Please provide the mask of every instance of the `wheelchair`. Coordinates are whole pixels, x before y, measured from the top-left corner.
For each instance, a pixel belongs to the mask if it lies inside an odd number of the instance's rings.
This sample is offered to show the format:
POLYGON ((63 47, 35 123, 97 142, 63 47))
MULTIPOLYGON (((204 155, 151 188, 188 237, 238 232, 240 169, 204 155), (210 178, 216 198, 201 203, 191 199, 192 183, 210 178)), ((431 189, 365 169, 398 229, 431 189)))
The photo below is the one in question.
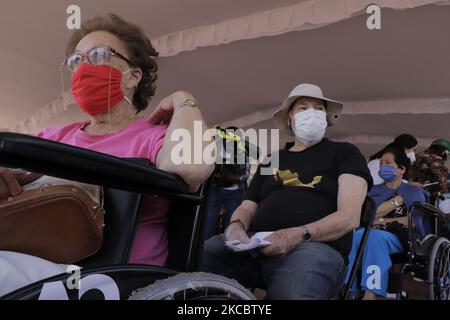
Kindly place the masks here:
POLYGON ((396 255, 392 257, 393 263, 397 265, 399 271, 390 273, 389 285, 388 292, 393 292, 397 300, 407 299, 411 296, 404 284, 404 275, 410 274, 414 281, 425 286, 429 300, 450 300, 450 250, 449 229, 447 225, 450 217, 447 212, 441 212, 440 201, 447 199, 446 197, 438 198, 431 203, 414 203, 408 214, 408 246, 406 252, 402 255, 396 255))
MULTIPOLYGON (((417 202, 412 205, 408 213, 408 244, 404 253, 390 256, 394 265, 389 275, 388 294, 398 300, 410 299, 412 295, 405 286, 405 276, 409 274, 413 277, 413 281, 425 286, 428 300, 450 300, 450 251, 449 228, 443 224, 443 219, 448 220, 450 216, 444 214, 438 207, 438 202, 432 202, 435 204, 417 202)), ((374 213, 360 225, 365 229, 348 282, 342 295, 343 299, 355 299, 358 295, 351 295, 351 289, 353 282, 360 274, 360 265, 368 235, 373 227, 373 219, 375 215, 374 213)), ((447 197, 441 197, 440 201, 447 199, 447 197)))
POLYGON ((188 186, 177 176, 157 169, 144 159, 123 159, 88 150, 20 134, 10 133, 0 133, 0 166, 23 169, 65 179, 98 185, 104 187, 105 222, 103 246, 95 255, 76 263, 81 269, 79 274, 69 272, 36 282, 0 298, 6 300, 120 300, 124 299, 147 300, 169 300, 173 299, 198 300, 206 299, 243 300, 251 300, 255 299, 252 293, 233 280, 217 275, 199 272, 203 247, 203 236, 202 227, 205 220, 208 182, 201 186, 198 192, 193 194, 187 192, 188 186), (169 256, 165 267, 128 264, 144 195, 165 197, 172 202, 168 215, 169 256))

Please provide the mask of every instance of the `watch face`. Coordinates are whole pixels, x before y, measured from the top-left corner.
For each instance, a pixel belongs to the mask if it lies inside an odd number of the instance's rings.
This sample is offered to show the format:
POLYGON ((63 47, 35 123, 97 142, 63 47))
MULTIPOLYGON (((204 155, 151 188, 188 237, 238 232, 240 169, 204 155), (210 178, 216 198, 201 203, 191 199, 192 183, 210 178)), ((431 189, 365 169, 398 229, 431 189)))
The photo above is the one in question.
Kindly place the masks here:
POLYGON ((198 104, 195 100, 191 99, 187 99, 185 103, 188 105, 193 106, 198 106, 198 104))
POLYGON ((309 241, 311 239, 311 235, 309 230, 305 229, 303 235, 304 242, 305 241, 309 241))

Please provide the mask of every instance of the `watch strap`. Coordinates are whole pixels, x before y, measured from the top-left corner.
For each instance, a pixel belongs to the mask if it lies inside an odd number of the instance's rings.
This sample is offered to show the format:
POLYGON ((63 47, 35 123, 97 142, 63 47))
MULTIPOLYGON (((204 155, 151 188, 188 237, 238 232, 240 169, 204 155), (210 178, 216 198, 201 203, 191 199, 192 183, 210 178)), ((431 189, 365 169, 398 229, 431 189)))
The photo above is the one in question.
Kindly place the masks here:
POLYGON ((199 106, 196 100, 189 98, 178 104, 174 107, 175 111, 177 111, 187 106, 194 107, 198 108, 199 106))

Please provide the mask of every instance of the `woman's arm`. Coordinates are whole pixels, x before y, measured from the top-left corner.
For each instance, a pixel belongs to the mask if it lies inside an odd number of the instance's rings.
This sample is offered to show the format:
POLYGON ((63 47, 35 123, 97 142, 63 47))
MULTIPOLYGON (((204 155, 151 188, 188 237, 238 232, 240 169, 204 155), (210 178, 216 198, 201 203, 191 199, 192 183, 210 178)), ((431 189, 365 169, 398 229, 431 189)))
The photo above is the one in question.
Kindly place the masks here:
POLYGON ((398 207, 396 205, 394 202, 395 200, 399 205, 403 205, 404 201, 402 197, 399 195, 395 197, 384 202, 378 206, 375 219, 379 219, 383 217, 398 207))
POLYGON ((190 93, 180 91, 173 94, 162 101, 150 118, 150 122, 159 123, 170 120, 170 124, 167 130, 163 146, 158 155, 156 161, 157 168, 179 175, 185 182, 189 184, 191 193, 197 191, 200 185, 210 176, 214 169, 214 163, 206 164, 203 158, 203 151, 207 145, 213 141, 203 141, 203 134, 208 128, 204 121, 203 117, 199 108, 187 106, 175 111, 173 107, 189 99, 195 99, 190 93), (175 164, 172 158, 172 151, 174 147, 180 144, 180 141, 175 141, 172 137, 176 129, 183 129, 190 133, 190 142, 191 162, 186 164, 175 164), (194 163, 195 158, 194 153, 196 151, 202 153, 195 156, 201 159, 201 163, 194 163), (194 126, 200 129, 198 135, 194 135, 194 126), (195 150, 194 146, 202 147, 195 150), (200 140, 194 143, 194 139, 200 140))

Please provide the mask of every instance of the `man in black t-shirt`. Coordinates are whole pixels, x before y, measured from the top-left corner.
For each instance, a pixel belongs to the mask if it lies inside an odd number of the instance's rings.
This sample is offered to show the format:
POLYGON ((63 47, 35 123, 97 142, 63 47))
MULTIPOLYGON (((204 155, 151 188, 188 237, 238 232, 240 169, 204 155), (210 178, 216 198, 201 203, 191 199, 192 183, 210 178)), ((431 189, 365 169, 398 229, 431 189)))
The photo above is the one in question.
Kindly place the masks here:
POLYGON ((244 201, 234 212, 229 226, 224 234, 209 239, 205 244, 203 264, 203 271, 221 274, 237 280, 247 287, 259 287, 267 290, 267 299, 330 299, 338 293, 346 274, 348 257, 351 247, 353 230, 359 226, 361 210, 368 188, 373 184, 364 157, 353 144, 333 142, 324 138, 326 127, 336 124, 342 110, 342 104, 324 97, 320 88, 314 85, 303 84, 296 87, 284 101, 280 110, 274 116, 275 124, 286 133, 296 137, 292 146, 278 152, 279 164, 270 175, 264 175, 260 165, 250 185, 244 201), (245 253, 234 253, 225 246, 226 241, 248 243, 250 234, 260 231, 274 231, 265 240, 271 241, 269 245, 258 250, 245 253))

